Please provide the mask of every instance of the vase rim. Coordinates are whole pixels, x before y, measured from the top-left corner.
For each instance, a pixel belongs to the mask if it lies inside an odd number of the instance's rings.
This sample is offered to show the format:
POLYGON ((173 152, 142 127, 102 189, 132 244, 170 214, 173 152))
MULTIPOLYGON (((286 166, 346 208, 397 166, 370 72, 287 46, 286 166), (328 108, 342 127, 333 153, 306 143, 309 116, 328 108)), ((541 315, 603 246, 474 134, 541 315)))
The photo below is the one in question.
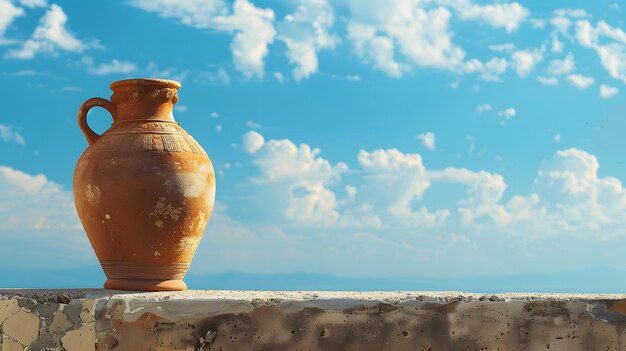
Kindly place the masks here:
POLYGON ((156 78, 135 78, 131 79, 118 80, 110 84, 110 89, 114 90, 121 87, 128 86, 158 86, 166 88, 171 88, 178 89, 181 87, 181 83, 177 81, 173 80, 156 78))

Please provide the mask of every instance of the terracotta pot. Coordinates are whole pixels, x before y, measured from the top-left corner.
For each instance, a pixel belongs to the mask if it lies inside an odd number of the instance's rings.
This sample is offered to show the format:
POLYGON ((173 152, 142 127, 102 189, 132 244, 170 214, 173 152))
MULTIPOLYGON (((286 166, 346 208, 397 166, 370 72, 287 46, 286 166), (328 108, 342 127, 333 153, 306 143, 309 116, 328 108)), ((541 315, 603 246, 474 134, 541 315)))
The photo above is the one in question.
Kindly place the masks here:
POLYGON ((181 84, 175 81, 156 79, 132 79, 113 82, 110 87, 113 92, 110 101, 99 98, 88 99, 78 110, 78 123, 89 144, 77 163, 74 174, 73 186, 75 205, 85 231, 107 277, 105 288, 131 290, 183 290, 187 288, 183 280, 212 212, 215 195, 215 178, 212 164, 203 148, 174 121, 172 110, 178 99, 177 92, 181 84), (87 125, 87 112, 96 105, 110 111, 114 122, 110 128, 100 136, 87 125))

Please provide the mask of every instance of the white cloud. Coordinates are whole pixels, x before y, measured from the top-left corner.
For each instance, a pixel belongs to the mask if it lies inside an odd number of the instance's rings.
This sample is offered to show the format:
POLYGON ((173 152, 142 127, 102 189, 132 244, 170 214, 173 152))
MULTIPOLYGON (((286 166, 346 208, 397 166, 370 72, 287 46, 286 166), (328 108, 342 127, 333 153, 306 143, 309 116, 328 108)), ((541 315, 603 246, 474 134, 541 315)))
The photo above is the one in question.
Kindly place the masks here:
POLYGON ((287 15, 284 19, 278 26, 279 32, 278 39, 284 41, 287 47, 287 57, 291 63, 295 64, 296 66, 292 73, 294 79, 299 80, 307 78, 313 73, 318 72, 318 51, 326 49, 332 49, 339 42, 339 38, 329 32, 334 23, 334 17, 333 10, 327 0, 300 0, 296 11, 292 14, 287 15))
POLYGON ((215 130, 217 133, 221 133, 223 130, 223 126, 218 124, 217 126, 216 124, 215 130))
POLYGON ((72 92, 80 91, 84 90, 80 87, 72 86, 66 86, 61 88, 61 91, 65 91, 72 92))
POLYGON ((569 53, 563 60, 556 59, 551 61, 547 71, 548 74, 555 76, 571 73, 575 68, 575 60, 573 54, 569 53))
POLYGON ((247 121, 246 124, 247 127, 251 129, 260 129, 263 127, 260 124, 252 121, 247 121))
POLYGON ((60 185, 50 181, 42 174, 32 175, 4 166, 0 166, 0 229, 5 230, 45 229, 58 228, 69 228, 74 229, 80 226, 74 207, 71 192, 64 191, 60 185))
MULTIPOLYGON (((478 65, 478 70, 480 73, 480 78, 487 81, 493 81, 497 82, 501 82, 500 75, 505 72, 509 65, 508 61, 503 58, 495 57, 492 58, 483 65, 478 65)), ((475 60, 469 61, 471 62, 475 60)))
POLYGON ((347 165, 341 162, 332 167, 329 161, 319 157, 320 150, 316 148, 312 148, 306 144, 297 145, 287 139, 279 140, 273 139, 266 141, 263 136, 256 132, 250 131, 243 136, 244 150, 255 155, 254 163, 259 166, 262 172, 261 176, 254 179, 259 182, 276 182, 290 179, 314 183, 329 183, 336 179, 340 178, 341 174, 348 170, 347 165))
POLYGON ((20 4, 29 8, 32 8, 45 7, 48 5, 46 0, 17 0, 21 3, 20 4))
POLYGON ((484 5, 478 5, 469 0, 440 0, 439 3, 451 6, 458 12, 459 16, 462 20, 471 20, 484 22, 496 28, 503 28, 510 32, 516 30, 522 22, 528 18, 530 14, 529 10, 517 2, 507 3, 500 3, 484 5))
POLYGON ((558 9, 554 11, 555 16, 560 17, 580 18, 584 18, 589 16, 587 12, 583 9, 571 9, 567 8, 565 9, 558 9))
POLYGON ((555 53, 560 53, 562 52, 564 47, 564 43, 563 42, 559 40, 558 34, 554 33, 550 36, 552 36, 551 51, 555 53))
POLYGON ((0 0, 0 45, 4 45, 13 43, 14 41, 5 38, 5 32, 16 18, 24 15, 24 10, 14 5, 10 1, 6 0, 0 0))
POLYGON ((506 119, 510 119, 516 116, 517 114, 517 112, 515 108, 507 108, 507 109, 500 111, 497 112, 497 115, 506 119))
POLYGON ((497 82, 501 82, 500 75, 505 72, 509 65, 506 59, 497 57, 493 57, 488 61, 484 63, 477 59, 472 59, 464 63, 462 70, 462 73, 479 73, 479 77, 484 80, 489 81, 497 82))
POLYGON ((492 105, 488 104, 483 104, 478 106, 477 105, 476 110, 479 114, 480 113, 487 111, 491 111, 493 109, 492 105))
POLYGON ((594 49, 599 57, 602 64, 611 77, 622 81, 626 84, 626 44, 626 33, 619 28, 613 27, 603 21, 599 21, 594 27, 589 21, 580 20, 576 22, 576 38, 579 44, 588 48, 594 49), (608 43, 601 44, 601 38, 604 38, 603 42, 610 40, 608 43))
POLYGON ((21 70, 13 73, 13 76, 16 77, 28 77, 37 75, 37 71, 33 70, 21 70))
POLYGON ((607 99, 611 98, 612 97, 618 93, 618 88, 602 84, 599 89, 599 93, 602 98, 607 99))
POLYGON ((348 37, 353 41, 357 55, 362 58, 365 62, 371 63, 375 69, 382 71, 393 77, 400 77, 404 70, 402 65, 397 62, 394 57, 395 46, 393 40, 388 37, 376 35, 375 29, 361 24, 352 23, 348 27, 348 37))
POLYGON ((284 82, 284 77, 282 73, 280 72, 274 72, 274 74, 273 75, 276 80, 282 83, 284 82))
POLYGON ((334 193, 327 186, 340 178, 348 169, 347 164, 341 163, 334 165, 319 156, 320 150, 311 148, 306 144, 296 145, 288 140, 273 140, 265 141, 263 136, 251 130, 243 136, 244 150, 254 155, 253 163, 259 167, 261 175, 252 179, 256 184, 271 184, 275 189, 271 192, 278 196, 283 196, 288 199, 283 211, 286 218, 298 222, 318 226, 330 226, 337 225, 339 220, 336 197, 334 193))
POLYGON ((567 76, 567 78, 571 85, 577 88, 582 90, 587 88, 594 84, 596 82, 593 78, 578 74, 572 74, 567 76))
POLYGON ((436 148, 436 138, 434 133, 430 132, 420 134, 415 137, 422 142, 420 143, 426 148, 431 151, 434 151, 436 148))
POLYGON ((557 218, 559 224, 566 229, 573 230, 584 229, 599 230, 604 226, 624 221, 624 211, 626 207, 626 194, 619 179, 611 177, 600 178, 598 174, 599 164, 596 157, 582 150, 573 148, 557 152, 552 159, 545 161, 539 170, 535 183, 542 197, 546 202, 548 210, 557 218))
POLYGON ((273 42, 276 32, 272 24, 275 15, 271 9, 259 9, 246 0, 236 0, 233 6, 233 16, 216 17, 216 28, 236 32, 231 45, 231 49, 235 66, 246 78, 255 75, 259 78, 264 77, 264 60, 269 51, 268 46, 273 42))
POLYGON ((5 142, 14 142, 24 146, 25 142, 25 141, 22 135, 11 127, 6 125, 0 124, 0 140, 1 140, 5 142))
POLYGON ((389 226, 425 226, 430 227, 442 225, 449 215, 449 210, 440 210, 432 213, 423 205, 416 210, 413 203, 421 199, 425 191, 430 187, 430 183, 426 176, 426 171, 419 154, 405 154, 395 149, 369 151, 359 150, 358 161, 364 173, 363 178, 364 183, 358 195, 364 202, 362 208, 367 208, 369 214, 362 216, 366 218, 382 217, 383 223, 389 226))
POLYGON ((537 18, 531 18, 530 20, 532 28, 541 29, 545 28, 546 22, 546 20, 537 18))
POLYGON ((187 70, 180 71, 179 69, 173 67, 169 67, 162 70, 155 62, 149 62, 147 66, 143 71, 147 76, 152 77, 175 80, 180 82, 184 81, 190 71, 187 70))
POLYGON ((558 85, 559 81, 560 80, 556 77, 550 77, 538 76, 537 79, 541 84, 551 86, 558 85))
POLYGON ((454 168, 450 167, 440 171, 428 171, 428 178, 432 181, 465 184, 468 188, 467 193, 469 197, 458 202, 458 210, 463 224, 468 225, 482 218, 487 218, 500 225, 505 225, 509 223, 511 219, 511 215, 507 213, 506 208, 499 204, 506 189, 506 183, 501 175, 483 171, 475 172, 465 169, 454 168))
POLYGON ((221 0, 182 0, 178 1, 156 0, 132 0, 130 4, 149 12, 155 12, 165 18, 171 18, 179 20, 186 25, 201 28, 209 28, 213 25, 214 17, 228 15, 229 10, 225 1, 221 0))
POLYGON ((537 64, 543 60, 543 48, 541 49, 527 50, 523 50, 515 51, 511 56, 512 65, 516 70, 519 76, 524 77, 531 73, 534 68, 537 64))
POLYGON ((516 47, 514 44, 510 43, 504 43, 506 44, 493 45, 489 45, 489 48, 491 51, 505 53, 511 53, 515 51, 516 47))
POLYGON ((260 134, 254 131, 251 131, 243 135, 243 149, 248 153, 252 154, 256 152, 264 145, 265 141, 264 137, 260 134))
POLYGON ((361 150, 358 155, 358 161, 361 168, 362 183, 359 188, 344 184, 345 198, 340 200, 330 186, 341 182, 342 175, 349 171, 347 165, 341 162, 334 165, 319 156, 320 150, 312 148, 306 144, 296 145, 288 140, 266 140, 257 132, 249 132, 243 136, 244 149, 253 154, 253 162, 260 169, 260 176, 251 179, 257 189, 268 186, 273 197, 283 199, 285 206, 281 210, 284 218, 304 225, 342 227, 401 227, 422 226, 431 227, 443 224, 449 213, 448 209, 431 212, 424 206, 414 209, 414 202, 419 201, 423 193, 429 186, 419 154, 404 154, 396 150, 376 150, 372 152, 361 150))
MULTIPOLYGON (((495 27, 504 28, 511 33, 529 16, 529 11, 517 2, 502 4, 479 5, 467 0, 454 0, 420 1, 396 0, 383 2, 350 0, 349 5, 351 16, 348 23, 348 38, 353 44, 355 52, 364 62, 392 77, 399 77, 416 67, 446 70, 459 74, 477 73, 482 80, 501 82, 500 75, 504 73, 510 64, 505 58, 495 57, 484 60, 475 59, 465 60, 465 51, 453 42, 453 33, 449 26, 452 16, 450 9, 454 10, 458 19, 483 22, 495 27)), ((540 53, 532 52, 520 52, 514 56, 519 70, 526 72, 541 60, 540 53), (529 57, 533 62, 528 62, 529 57)), ((493 51, 510 52, 514 50, 514 44, 504 44, 490 46, 493 51)))
POLYGON ((115 59, 108 63, 104 63, 97 65, 95 65, 93 58, 89 56, 87 56, 82 59, 82 63, 87 66, 87 72, 92 75, 101 75, 120 74, 124 74, 131 73, 137 71, 137 65, 131 62, 127 61, 122 61, 115 59))
POLYGON ((14 49, 7 52, 5 57, 16 59, 31 59, 39 53, 46 53, 55 54, 60 50, 72 52, 81 52, 87 47, 84 43, 78 39, 66 28, 67 16, 61 7, 53 3, 49 9, 40 20, 31 38, 25 41, 19 49, 14 49))
POLYGON ((448 70, 461 70, 465 51, 452 43, 452 33, 449 29, 449 21, 452 14, 444 6, 426 10, 419 2, 411 3, 398 1, 380 2, 369 2, 366 6, 360 1, 351 0, 349 4, 351 16, 348 26, 348 38, 353 42, 355 51, 364 61, 373 65, 375 69, 380 70, 391 76, 398 77, 410 69, 410 65, 448 70), (396 58, 396 50, 407 64, 400 63, 396 58))
MULTIPOLYGON (((439 170, 427 170, 419 154, 407 154, 395 149, 367 151, 360 150, 357 157, 359 169, 350 170, 342 161, 334 164, 319 156, 320 151, 305 144, 297 145, 288 140, 268 140, 254 131, 243 136, 251 140, 252 161, 260 170, 259 176, 251 179, 255 189, 267 188, 267 193, 279 199, 281 218, 306 227, 357 228, 364 227, 381 229, 424 229, 443 226, 452 228, 457 223, 475 228, 515 233, 561 234, 563 230, 580 232, 595 231, 610 227, 621 228, 626 222, 626 194, 618 178, 598 176, 599 164, 595 156, 578 149, 563 150, 556 152, 553 158, 543 162, 537 173, 532 190, 525 195, 511 194, 505 198, 507 185, 502 175, 482 170, 477 171, 461 168, 449 167, 439 170), (423 199, 433 187, 463 186, 466 194, 452 199, 451 207, 431 211, 422 203, 423 199), (346 184, 343 175, 356 183, 346 184), (337 189, 342 196, 338 196, 333 189, 337 189), (449 221, 451 215, 458 216, 449 221)), ((557 143, 562 139, 559 133, 552 136, 557 143)))
POLYGON ((276 31, 273 25, 274 13, 271 9, 259 9, 247 0, 235 0, 231 11, 225 2, 221 0, 183 0, 179 1, 159 0, 132 0, 130 4, 149 12, 154 12, 165 18, 173 18, 186 25, 201 29, 209 29, 233 33, 234 35, 230 46, 235 67, 247 78, 254 76, 263 79, 264 73, 265 58, 269 51, 268 47, 273 41, 276 35, 276 31))
POLYGON ((572 23, 570 19, 562 17, 555 17, 550 20, 550 22, 555 28, 554 34, 562 34, 566 35, 572 23))
POLYGON ((194 74, 194 82, 201 84, 213 84, 230 85, 231 79, 229 75, 223 68, 219 68, 219 69, 215 71, 211 70, 198 72, 194 74))

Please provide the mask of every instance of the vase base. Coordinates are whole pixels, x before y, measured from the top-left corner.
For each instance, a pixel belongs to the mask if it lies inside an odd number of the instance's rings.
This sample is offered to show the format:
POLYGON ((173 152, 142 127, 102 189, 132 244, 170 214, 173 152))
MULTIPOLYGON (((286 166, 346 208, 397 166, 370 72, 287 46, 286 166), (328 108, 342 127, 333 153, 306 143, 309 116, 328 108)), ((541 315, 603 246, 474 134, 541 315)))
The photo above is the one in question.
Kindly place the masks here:
POLYGON ((179 291, 186 290, 187 286, 182 279, 164 280, 153 280, 131 279, 107 279, 104 285, 105 289, 123 290, 142 291, 179 291))

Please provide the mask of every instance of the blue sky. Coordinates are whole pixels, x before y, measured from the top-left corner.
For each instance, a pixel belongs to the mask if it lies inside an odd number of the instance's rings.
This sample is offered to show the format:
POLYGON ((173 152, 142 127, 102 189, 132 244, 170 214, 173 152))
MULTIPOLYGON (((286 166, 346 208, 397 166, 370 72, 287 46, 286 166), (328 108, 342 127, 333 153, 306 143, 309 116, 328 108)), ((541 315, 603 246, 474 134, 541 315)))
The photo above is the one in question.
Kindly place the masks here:
MULTIPOLYGON (((481 289, 469 283, 475 278, 488 289, 554 290, 553 277, 563 277, 560 287, 570 291, 624 291, 626 283, 610 278, 626 271, 626 194, 625 139, 626 121, 626 1, 557 1, 395 0, 175 1, 71 2, 39 0, 0 0, 0 66, 2 106, 0 117, 0 286, 54 286, 61 275, 78 284, 98 286, 101 272, 72 206, 71 183, 74 164, 87 145, 76 125, 75 114, 82 101, 94 96, 110 97, 109 82, 134 77, 170 78, 183 82, 174 118, 202 144, 212 159, 217 171, 217 206, 190 269, 191 288, 229 287, 225 274, 292 279, 299 272, 320 280, 332 276, 353 278, 343 289, 395 289, 399 282, 446 280, 445 289, 481 289), (603 285, 590 285, 590 281, 606 276, 603 285)), ((92 111, 89 122, 101 133, 112 123, 105 111, 92 111)), ((244 288, 271 288, 252 279, 244 288)))

